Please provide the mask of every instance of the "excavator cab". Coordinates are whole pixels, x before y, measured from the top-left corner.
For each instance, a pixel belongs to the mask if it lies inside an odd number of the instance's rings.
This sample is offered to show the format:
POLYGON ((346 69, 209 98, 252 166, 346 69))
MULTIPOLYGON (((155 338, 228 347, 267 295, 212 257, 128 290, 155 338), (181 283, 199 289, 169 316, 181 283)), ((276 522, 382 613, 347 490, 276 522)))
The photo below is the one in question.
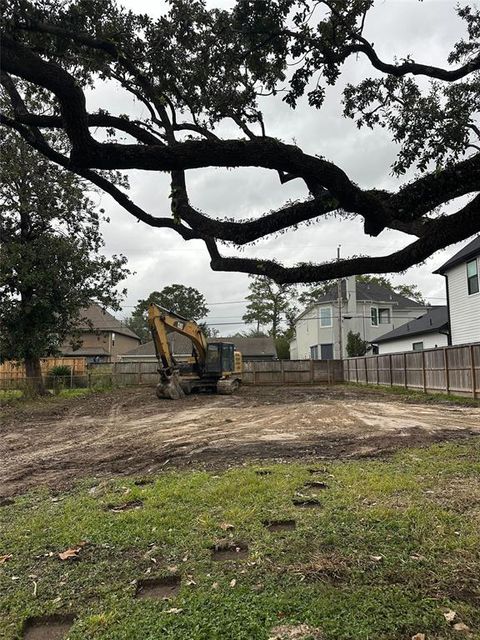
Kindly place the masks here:
POLYGON ((209 343, 207 349, 205 367, 205 372, 208 374, 216 374, 220 376, 234 371, 234 345, 230 343, 217 342, 219 343, 209 343))
POLYGON ((157 386, 157 395, 161 398, 177 399, 195 391, 208 391, 223 394, 232 394, 239 386, 241 381, 242 367, 242 358, 241 353, 235 350, 233 343, 223 342, 216 342, 208 343, 201 327, 194 322, 182 317, 155 304, 150 304, 148 312, 148 320, 152 335, 159 365, 160 382, 157 386), (188 338, 192 343, 192 356, 187 363, 176 362, 168 341, 168 335, 172 331, 188 338))

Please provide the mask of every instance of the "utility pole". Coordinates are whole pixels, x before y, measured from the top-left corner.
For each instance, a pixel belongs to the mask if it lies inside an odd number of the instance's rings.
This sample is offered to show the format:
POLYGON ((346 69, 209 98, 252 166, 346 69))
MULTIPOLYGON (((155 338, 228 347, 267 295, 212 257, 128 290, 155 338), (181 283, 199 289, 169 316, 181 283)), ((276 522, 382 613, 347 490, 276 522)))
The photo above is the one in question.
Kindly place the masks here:
MULTIPOLYGON (((338 331, 339 359, 343 359, 343 350, 342 327, 342 279, 338 277, 337 282, 338 321, 338 331)), ((340 254, 341 244, 337 248, 337 261, 340 261, 340 254)))

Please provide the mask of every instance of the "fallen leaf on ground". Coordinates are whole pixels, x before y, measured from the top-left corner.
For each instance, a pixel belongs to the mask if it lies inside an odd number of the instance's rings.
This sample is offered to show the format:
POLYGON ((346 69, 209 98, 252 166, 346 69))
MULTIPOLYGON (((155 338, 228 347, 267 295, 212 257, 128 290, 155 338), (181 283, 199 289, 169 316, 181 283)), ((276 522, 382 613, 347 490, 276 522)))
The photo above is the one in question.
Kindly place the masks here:
POLYGON ((454 630, 463 633, 468 633, 470 632, 470 628, 465 624, 460 622, 461 623, 456 623, 453 627, 454 630))
POLYGON ((268 640, 301 640, 305 639, 312 640, 322 640, 324 636, 319 628, 314 628, 306 624, 301 624, 299 625, 284 625, 278 626, 272 629, 268 640))
POLYGON ((212 589, 218 589, 219 584, 218 582, 214 582, 212 585, 212 589))
POLYGON ((58 552, 58 557, 62 560, 66 560, 73 559, 78 557, 78 553, 80 552, 82 547, 80 547, 82 546, 74 548, 70 548, 62 552, 58 552))
POLYGON ((381 555, 371 555, 370 558, 372 561, 379 562, 383 560, 383 556, 381 555))
POLYGON ((426 640, 426 638, 425 634, 421 633, 415 634, 417 635, 412 636, 411 640, 426 640))
POLYGON ((229 586, 233 588, 234 586, 235 588, 236 583, 236 579, 232 579, 230 583, 229 582, 229 586))
POLYGON ((234 529, 234 525, 230 523, 224 522, 220 524, 220 528, 225 531, 231 530, 234 529))
POLYGON ((449 609, 443 613, 444 616, 447 622, 451 622, 455 619, 456 615, 456 612, 450 609, 449 609))
POLYGON ((181 608, 171 608, 167 610, 166 613, 173 614, 178 614, 182 612, 184 610, 181 608))
POLYGON ((143 505, 142 501, 138 500, 134 500, 118 505, 109 505, 108 508, 111 512, 116 513, 122 512, 124 511, 140 509, 143 505))
POLYGON ((8 555, 4 555, 0 556, 0 564, 2 564, 6 562, 12 558, 12 554, 6 554, 8 555))

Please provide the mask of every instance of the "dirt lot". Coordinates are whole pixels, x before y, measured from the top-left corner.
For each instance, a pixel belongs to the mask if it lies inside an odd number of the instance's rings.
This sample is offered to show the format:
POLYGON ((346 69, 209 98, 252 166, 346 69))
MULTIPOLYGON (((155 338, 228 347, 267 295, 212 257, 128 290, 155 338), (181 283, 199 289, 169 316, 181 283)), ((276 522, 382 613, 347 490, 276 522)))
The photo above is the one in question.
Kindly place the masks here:
POLYGON ((0 496, 9 496, 43 484, 59 490, 81 477, 104 476, 111 474, 144 474, 175 466, 230 466, 249 460, 303 458, 340 458, 384 455, 399 448, 480 434, 480 408, 408 403, 398 397, 343 387, 332 388, 318 387, 246 387, 234 396, 190 396, 178 402, 157 400, 152 388, 121 390, 74 399, 54 400, 32 405, 18 403, 2 409, 0 425, 0 496))

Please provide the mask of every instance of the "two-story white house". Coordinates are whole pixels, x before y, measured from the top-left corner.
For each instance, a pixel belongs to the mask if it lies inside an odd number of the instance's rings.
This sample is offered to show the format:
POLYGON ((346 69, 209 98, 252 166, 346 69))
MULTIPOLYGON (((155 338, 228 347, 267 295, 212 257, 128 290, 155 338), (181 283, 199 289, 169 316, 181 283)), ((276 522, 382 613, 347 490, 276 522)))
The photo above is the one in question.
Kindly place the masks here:
POLYGON ((385 287, 372 283, 364 283, 357 281, 355 276, 342 280, 341 312, 339 312, 338 287, 334 286, 298 316, 295 325, 295 336, 290 345, 291 359, 335 359, 340 357, 340 325, 342 340, 342 357, 347 357, 346 346, 348 332, 359 333, 362 339, 369 342, 374 342, 376 338, 424 314, 427 309, 424 305, 396 293, 385 287))
POLYGON ((453 345, 480 341, 480 234, 433 273, 444 275, 446 281, 447 299, 451 339, 453 345))

